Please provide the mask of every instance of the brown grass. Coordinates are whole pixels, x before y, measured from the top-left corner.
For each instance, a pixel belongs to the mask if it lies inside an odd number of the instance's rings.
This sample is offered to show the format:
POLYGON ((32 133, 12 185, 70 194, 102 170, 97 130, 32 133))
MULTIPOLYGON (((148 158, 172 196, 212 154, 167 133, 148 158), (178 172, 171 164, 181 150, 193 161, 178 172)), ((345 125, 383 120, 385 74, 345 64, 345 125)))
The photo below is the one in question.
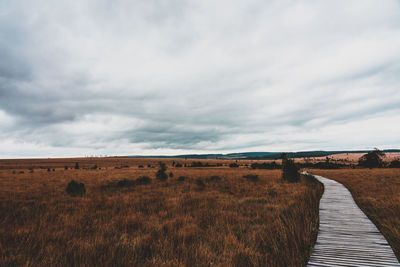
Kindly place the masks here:
MULTIPOLYGON (((296 266, 305 265, 318 229, 318 205, 322 190, 321 185, 305 181, 298 184, 282 183, 280 171, 252 170, 243 166, 239 168, 220 167, 208 168, 173 168, 170 160, 164 160, 168 165, 167 173, 173 172, 175 176, 164 183, 153 179, 151 184, 126 187, 118 187, 116 182, 124 178, 133 179, 145 175, 154 178, 157 168, 148 168, 147 163, 156 167, 158 160, 144 159, 133 161, 97 159, 96 163, 102 170, 63 170, 64 164, 73 167, 76 159, 66 160, 46 160, 28 161, 8 162, 8 168, 0 171, 0 266, 62 266, 66 265, 107 266, 296 266), (72 179, 85 183, 87 194, 82 197, 71 197, 65 193, 66 184, 72 179), (242 178, 249 173, 259 175, 259 180, 255 182, 242 178), (33 172, 25 169, 23 173, 15 172, 11 167, 18 168, 36 167, 33 172), (115 167, 128 164, 129 168, 115 169, 115 167), (206 186, 198 185, 197 179, 201 179, 206 186), (187 177, 184 181, 177 181, 178 176, 187 177), (55 171, 47 171, 47 167, 54 167, 55 171), (144 164, 145 168, 138 168, 137 164, 144 164), (221 178, 209 179, 213 175, 221 178), (40 165, 46 169, 37 169, 40 165)), ((95 162, 81 158, 80 166, 89 167, 95 162)))
POLYGON ((311 170, 312 173, 318 174, 335 180, 343 184, 349 189, 358 205, 375 224, 391 245, 398 259, 400 260, 400 173, 400 169, 348 169, 344 170, 311 170))

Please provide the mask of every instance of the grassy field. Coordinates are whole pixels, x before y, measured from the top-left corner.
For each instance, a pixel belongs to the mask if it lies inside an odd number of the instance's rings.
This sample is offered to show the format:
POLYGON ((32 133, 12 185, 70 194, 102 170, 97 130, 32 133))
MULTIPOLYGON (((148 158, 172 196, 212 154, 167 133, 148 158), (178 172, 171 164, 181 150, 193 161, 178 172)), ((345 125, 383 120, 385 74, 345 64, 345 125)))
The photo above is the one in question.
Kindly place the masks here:
MULTIPOLYGON (((172 175, 164 182, 154 179, 159 159, 61 159, 57 160, 36 160, 0 161, 0 215, 0 266, 63 266, 68 265, 107 266, 305 266, 318 230, 318 205, 323 186, 304 178, 297 184, 281 182, 281 170, 252 170, 243 164, 238 168, 229 168, 225 160, 220 167, 172 167, 173 159, 161 160, 167 164, 167 173, 172 175), (81 197, 71 197, 64 191, 71 178, 86 185, 86 194, 81 197), (150 184, 134 185, 117 182, 126 179, 132 181, 142 176, 153 178, 150 184), (242 178, 249 174, 258 175, 258 181, 242 178), (80 170, 71 169, 78 160, 80 170)), ((218 161, 201 161, 216 165, 218 161)), ((179 160, 183 165, 192 161, 179 160)))
POLYGON ((321 175, 325 177, 333 179, 343 184, 349 189, 358 205, 375 224, 383 234, 392 247, 398 259, 400 260, 400 173, 400 169, 345 169, 341 170, 310 170, 312 173, 321 175))

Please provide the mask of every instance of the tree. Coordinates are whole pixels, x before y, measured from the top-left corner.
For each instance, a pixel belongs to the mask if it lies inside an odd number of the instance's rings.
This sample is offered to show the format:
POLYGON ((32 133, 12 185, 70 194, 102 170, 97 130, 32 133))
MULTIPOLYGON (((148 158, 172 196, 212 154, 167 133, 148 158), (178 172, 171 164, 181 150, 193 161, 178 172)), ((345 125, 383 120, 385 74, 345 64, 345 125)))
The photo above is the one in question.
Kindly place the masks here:
POLYGON ((385 153, 376 148, 372 151, 371 151, 359 158, 358 163, 359 166, 370 168, 376 168, 383 167, 384 165, 382 158, 385 157, 385 153))
POLYGON ((293 160, 288 158, 287 157, 286 153, 282 153, 281 157, 282 159, 282 179, 289 182, 298 182, 300 179, 299 167, 295 164, 293 160))

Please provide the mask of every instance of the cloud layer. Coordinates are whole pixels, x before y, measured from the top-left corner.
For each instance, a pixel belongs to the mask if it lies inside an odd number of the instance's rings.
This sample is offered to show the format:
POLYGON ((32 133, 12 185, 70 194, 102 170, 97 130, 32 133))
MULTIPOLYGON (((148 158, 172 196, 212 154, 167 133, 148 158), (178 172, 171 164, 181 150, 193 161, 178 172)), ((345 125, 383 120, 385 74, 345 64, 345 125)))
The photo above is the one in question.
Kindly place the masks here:
POLYGON ((175 154, 196 152, 269 151, 318 149, 400 148, 398 135, 400 128, 400 5, 398 1, 283 1, 157 1, 62 1, 48 1, 30 2, 13 0, 0 2, 0 157, 81 156, 87 154, 175 154))

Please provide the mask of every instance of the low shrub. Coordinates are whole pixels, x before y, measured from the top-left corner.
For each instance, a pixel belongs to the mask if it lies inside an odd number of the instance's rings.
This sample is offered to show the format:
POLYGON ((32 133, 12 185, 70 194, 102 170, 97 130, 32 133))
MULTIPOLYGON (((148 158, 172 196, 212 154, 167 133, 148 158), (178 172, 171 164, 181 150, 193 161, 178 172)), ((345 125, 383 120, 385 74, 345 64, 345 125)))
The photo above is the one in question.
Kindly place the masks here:
POLYGON ((400 168, 400 161, 398 160, 394 160, 390 162, 389 167, 390 168, 400 168))
POLYGON ((181 182, 185 180, 185 177, 184 176, 180 176, 177 178, 178 179, 176 180, 181 182))
POLYGON ((230 163, 229 166, 231 168, 236 168, 240 166, 236 163, 230 163))
POLYGON ((81 196, 85 194, 86 192, 85 186, 83 183, 79 183, 74 180, 71 180, 68 184, 66 188, 66 192, 71 196, 81 196))
POLYGON ((166 181, 168 179, 168 175, 166 173, 167 168, 165 163, 161 162, 159 162, 159 169, 156 173, 156 178, 161 181, 166 181))
POLYGON ((286 157, 286 154, 283 153, 282 156, 282 162, 283 160, 282 169, 282 179, 289 182, 298 182, 300 179, 299 167, 297 166, 293 160, 286 157))
POLYGON ((204 181, 200 178, 198 178, 195 180, 195 184, 200 188, 198 189, 204 189, 206 185, 205 185, 204 181))
POLYGON ((150 177, 146 176, 140 176, 142 177, 137 178, 135 182, 138 185, 143 185, 150 184, 152 180, 150 177))
POLYGON ((120 187, 126 187, 133 186, 135 185, 135 181, 134 180, 130 180, 125 178, 117 182, 117 186, 120 187))
POLYGON ((247 174, 249 175, 244 175, 243 178, 247 179, 253 182, 255 182, 259 181, 259 176, 254 174, 247 174))

